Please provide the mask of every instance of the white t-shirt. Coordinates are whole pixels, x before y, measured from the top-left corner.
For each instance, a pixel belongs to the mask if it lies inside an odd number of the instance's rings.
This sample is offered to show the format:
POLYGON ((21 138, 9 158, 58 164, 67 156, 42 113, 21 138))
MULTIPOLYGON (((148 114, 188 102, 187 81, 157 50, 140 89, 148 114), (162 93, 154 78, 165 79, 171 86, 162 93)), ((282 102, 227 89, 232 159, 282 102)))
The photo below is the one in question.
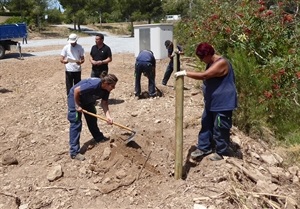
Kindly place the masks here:
POLYGON ((68 44, 62 49, 61 54, 61 56, 64 56, 65 58, 71 60, 66 64, 65 65, 66 71, 71 72, 77 72, 81 71, 81 65, 79 65, 75 62, 72 62, 72 60, 81 60, 81 57, 84 56, 84 50, 82 46, 78 44, 77 43, 74 47, 70 44, 68 44))

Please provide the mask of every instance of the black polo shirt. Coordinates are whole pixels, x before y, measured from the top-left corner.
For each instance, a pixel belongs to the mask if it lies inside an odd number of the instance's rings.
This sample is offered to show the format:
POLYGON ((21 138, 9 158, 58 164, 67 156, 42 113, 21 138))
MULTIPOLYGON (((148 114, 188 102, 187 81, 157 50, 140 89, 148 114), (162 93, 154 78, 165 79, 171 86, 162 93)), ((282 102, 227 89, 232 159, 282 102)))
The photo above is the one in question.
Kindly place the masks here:
MULTIPOLYGON (((98 48, 97 45, 92 46, 90 54, 94 61, 104 60, 108 58, 108 57, 112 57, 112 55, 110 47, 105 44, 103 44, 102 48, 98 48)), ((108 71, 108 64, 103 64, 101 65, 94 65, 92 66, 92 70, 99 70, 103 71, 104 70, 108 71)))

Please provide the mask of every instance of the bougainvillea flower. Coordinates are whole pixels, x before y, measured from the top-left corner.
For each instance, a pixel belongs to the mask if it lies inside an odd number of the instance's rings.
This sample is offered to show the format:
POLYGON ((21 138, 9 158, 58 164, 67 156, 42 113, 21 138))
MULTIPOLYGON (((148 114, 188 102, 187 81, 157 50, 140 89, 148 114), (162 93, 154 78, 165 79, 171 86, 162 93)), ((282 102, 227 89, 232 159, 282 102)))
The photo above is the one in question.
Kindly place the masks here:
POLYGON ((285 69, 281 69, 281 71, 280 69, 278 73, 281 75, 284 75, 285 73, 285 69))
POLYGON ((272 98, 272 93, 268 91, 265 91, 264 94, 265 97, 269 99, 272 98))

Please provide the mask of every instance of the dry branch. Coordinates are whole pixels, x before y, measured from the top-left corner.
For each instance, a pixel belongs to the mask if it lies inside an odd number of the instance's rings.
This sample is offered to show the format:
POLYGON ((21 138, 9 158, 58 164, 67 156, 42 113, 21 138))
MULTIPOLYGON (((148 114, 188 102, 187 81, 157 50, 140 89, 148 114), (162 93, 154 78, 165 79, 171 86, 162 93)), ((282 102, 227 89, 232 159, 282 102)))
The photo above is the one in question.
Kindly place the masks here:
POLYGON ((216 199, 221 197, 226 193, 224 192, 221 193, 216 195, 210 196, 205 196, 194 198, 193 199, 194 202, 199 201, 207 200, 205 201, 212 199, 216 199))
POLYGON ((244 167, 236 162, 236 161, 233 160, 228 158, 227 160, 226 158, 226 162, 227 162, 235 166, 241 170, 242 170, 243 173, 251 180, 255 183, 257 183, 258 179, 258 178, 244 167))
POLYGON ((136 180, 139 180, 139 178, 141 174, 143 169, 146 165, 146 164, 149 159, 150 155, 152 152, 153 151, 150 151, 141 169, 138 175, 136 180))
POLYGON ((52 187, 37 187, 34 189, 38 190, 53 189, 58 189, 65 190, 69 192, 72 190, 80 189, 85 190, 94 190, 99 192, 102 193, 100 189, 96 188, 92 188, 82 187, 79 188, 71 187, 55 186, 50 186, 52 187))

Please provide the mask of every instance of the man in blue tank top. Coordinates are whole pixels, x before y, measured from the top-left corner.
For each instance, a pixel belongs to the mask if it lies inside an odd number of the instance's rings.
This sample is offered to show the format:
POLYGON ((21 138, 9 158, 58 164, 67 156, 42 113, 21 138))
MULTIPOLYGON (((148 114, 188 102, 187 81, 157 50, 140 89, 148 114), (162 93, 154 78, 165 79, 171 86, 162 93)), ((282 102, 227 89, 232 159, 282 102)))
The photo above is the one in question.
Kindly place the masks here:
POLYGON ((230 130, 232 126, 232 111, 237 108, 237 93, 235 83, 235 77, 233 69, 229 61, 222 57, 216 54, 214 49, 209 43, 200 43, 196 50, 196 54, 199 59, 206 64, 206 70, 203 72, 194 72, 180 71, 175 73, 175 77, 182 76, 187 76, 194 79, 203 80, 203 92, 205 105, 201 122, 202 126, 198 136, 198 142, 197 149, 191 153, 191 157, 194 158, 202 157, 212 153, 215 149, 215 154, 209 157, 212 160, 220 160, 224 158, 221 156, 232 156, 234 153, 230 146, 230 130))

